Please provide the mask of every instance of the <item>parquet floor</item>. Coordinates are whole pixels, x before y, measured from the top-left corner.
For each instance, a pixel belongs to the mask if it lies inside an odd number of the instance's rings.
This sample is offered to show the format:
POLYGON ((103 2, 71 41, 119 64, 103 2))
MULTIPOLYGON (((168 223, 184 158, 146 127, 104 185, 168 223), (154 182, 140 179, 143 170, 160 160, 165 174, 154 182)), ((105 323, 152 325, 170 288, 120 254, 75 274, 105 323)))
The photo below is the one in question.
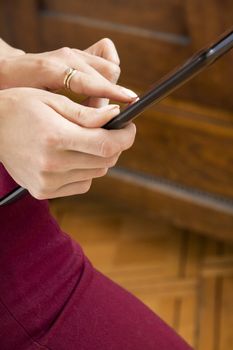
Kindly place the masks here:
POLYGON ((141 299, 198 350, 233 350, 233 244, 220 242, 213 239, 173 227, 160 219, 153 217, 140 216, 130 211, 126 211, 113 203, 105 202, 89 195, 54 200, 50 201, 51 209, 63 229, 81 244, 86 254, 97 268, 141 299))

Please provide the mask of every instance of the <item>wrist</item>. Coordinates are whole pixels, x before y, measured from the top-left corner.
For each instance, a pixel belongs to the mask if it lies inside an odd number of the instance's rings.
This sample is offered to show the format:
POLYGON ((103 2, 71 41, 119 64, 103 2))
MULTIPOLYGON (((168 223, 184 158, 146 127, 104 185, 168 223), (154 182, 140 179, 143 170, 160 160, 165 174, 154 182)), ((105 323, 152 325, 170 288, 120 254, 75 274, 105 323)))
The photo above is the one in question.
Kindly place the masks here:
POLYGON ((13 49, 9 55, 10 56, 19 56, 27 54, 26 53, 26 52, 20 49, 13 49))
POLYGON ((1 90, 5 89, 9 87, 7 83, 8 67, 9 63, 7 58, 3 57, 0 57, 0 90, 1 90))
POLYGON ((0 57, 2 57, 17 56, 25 54, 25 52, 23 50, 15 48, 6 43, 5 41, 0 38, 0 57))

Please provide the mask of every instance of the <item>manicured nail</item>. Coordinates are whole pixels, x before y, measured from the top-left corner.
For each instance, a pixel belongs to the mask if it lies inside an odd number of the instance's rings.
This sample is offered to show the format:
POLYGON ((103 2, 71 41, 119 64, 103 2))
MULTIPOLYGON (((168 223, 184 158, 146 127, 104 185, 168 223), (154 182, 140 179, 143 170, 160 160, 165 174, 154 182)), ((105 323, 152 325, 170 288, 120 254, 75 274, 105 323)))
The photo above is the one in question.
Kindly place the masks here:
POLYGON ((136 93, 131 90, 126 88, 122 88, 123 93, 132 99, 134 99, 138 97, 136 93))

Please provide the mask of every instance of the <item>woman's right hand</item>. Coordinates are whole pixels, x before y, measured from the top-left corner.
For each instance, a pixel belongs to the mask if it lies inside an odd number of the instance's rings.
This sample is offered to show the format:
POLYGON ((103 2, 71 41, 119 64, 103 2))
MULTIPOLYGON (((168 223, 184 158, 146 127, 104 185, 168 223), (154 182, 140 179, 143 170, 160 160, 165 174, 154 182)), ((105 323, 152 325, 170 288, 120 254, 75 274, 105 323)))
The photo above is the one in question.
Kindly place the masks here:
POLYGON ((37 199, 45 199, 66 196, 88 192, 93 178, 105 175, 108 169, 115 165, 121 152, 131 147, 135 137, 135 127, 133 123, 120 130, 107 130, 100 128, 119 113, 119 106, 111 105, 100 108, 85 107, 74 102, 63 96, 37 89, 29 88, 15 88, 0 91, 0 160, 14 180, 20 185, 25 188, 37 199))

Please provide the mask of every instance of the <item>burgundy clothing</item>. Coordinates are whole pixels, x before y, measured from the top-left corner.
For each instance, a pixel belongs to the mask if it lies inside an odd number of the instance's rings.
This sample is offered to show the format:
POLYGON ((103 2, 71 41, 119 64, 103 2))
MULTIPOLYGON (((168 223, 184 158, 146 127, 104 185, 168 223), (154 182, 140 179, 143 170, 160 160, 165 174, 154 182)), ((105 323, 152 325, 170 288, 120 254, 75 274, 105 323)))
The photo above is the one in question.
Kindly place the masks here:
MULTIPOLYGON (((186 350, 191 348, 148 308, 139 300, 103 275, 94 268, 84 254, 80 246, 61 230, 49 211, 48 202, 44 200, 38 201, 28 194, 19 200, 6 206, 0 207, 0 350, 35 350, 39 349, 62 350, 186 350)), ((17 185, 0 163, 0 195, 5 194, 17 185)))

